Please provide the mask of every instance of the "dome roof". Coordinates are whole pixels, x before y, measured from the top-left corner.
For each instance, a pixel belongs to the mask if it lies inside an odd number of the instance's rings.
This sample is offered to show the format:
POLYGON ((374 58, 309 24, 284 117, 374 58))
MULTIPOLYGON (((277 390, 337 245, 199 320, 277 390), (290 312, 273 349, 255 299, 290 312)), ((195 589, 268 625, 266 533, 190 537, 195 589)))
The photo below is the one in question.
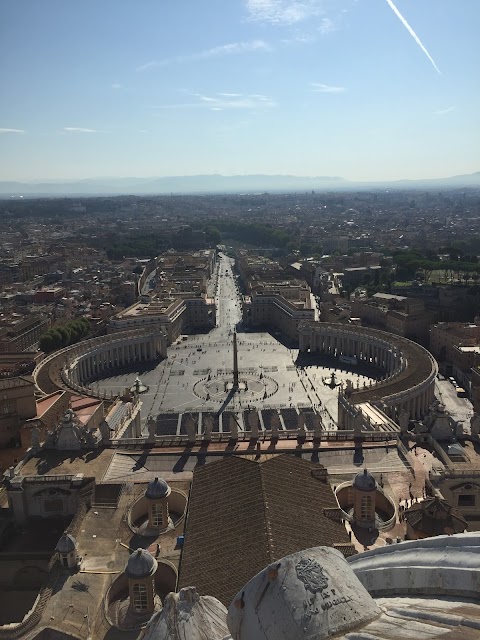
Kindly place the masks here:
POLYGON ((145 493, 145 497, 152 499, 160 499, 169 496, 171 492, 170 488, 166 481, 161 478, 155 477, 155 479, 149 483, 145 493))
POLYGON ((74 537, 68 533, 64 532, 58 542, 56 546, 56 551, 64 554, 72 552, 76 549, 76 541, 74 537))
POLYGON ((127 563, 125 571, 128 578, 144 578, 154 574, 158 565, 154 557, 145 549, 140 548, 132 553, 127 563))
POLYGON ((368 472, 366 468, 362 472, 356 475, 353 483, 354 488, 358 489, 362 491, 372 491, 376 489, 376 481, 374 477, 368 472))
POLYGON ((323 640, 367 623, 380 615, 381 611, 338 550, 327 547, 316 547, 290 555, 270 565, 247 583, 237 595, 228 610, 227 624, 232 637, 238 640, 248 640, 260 638, 267 640, 323 640))
POLYGON ((194 586, 181 589, 179 593, 171 593, 166 596, 162 610, 151 618, 144 632, 143 640, 174 640, 181 637, 191 640, 225 640, 230 639, 226 622, 227 611, 221 602, 211 596, 199 596, 194 586))

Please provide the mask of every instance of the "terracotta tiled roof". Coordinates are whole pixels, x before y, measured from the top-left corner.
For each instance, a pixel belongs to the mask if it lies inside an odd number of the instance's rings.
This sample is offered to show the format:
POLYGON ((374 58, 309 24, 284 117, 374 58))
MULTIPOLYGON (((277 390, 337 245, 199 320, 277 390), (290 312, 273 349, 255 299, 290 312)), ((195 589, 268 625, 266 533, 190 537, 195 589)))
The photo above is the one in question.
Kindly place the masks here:
POLYGON ((195 470, 190 495, 185 537, 179 577, 179 587, 195 586, 200 594, 214 596, 228 606, 233 597, 246 582, 270 563, 296 551, 320 545, 349 544, 349 538, 343 525, 325 516, 322 509, 337 508, 337 503, 329 484, 313 477, 311 472, 321 466, 290 455, 282 455, 260 462, 238 457, 231 457, 195 470))

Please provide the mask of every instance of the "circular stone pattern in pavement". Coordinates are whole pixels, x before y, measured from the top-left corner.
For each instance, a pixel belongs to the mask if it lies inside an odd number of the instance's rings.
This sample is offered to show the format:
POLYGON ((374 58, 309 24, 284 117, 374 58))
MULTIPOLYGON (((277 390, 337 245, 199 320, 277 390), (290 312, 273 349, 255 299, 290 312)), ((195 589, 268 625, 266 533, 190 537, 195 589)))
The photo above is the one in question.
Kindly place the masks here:
MULTIPOLYGON (((249 400, 256 400, 273 396, 278 391, 279 385, 272 377, 263 375, 262 377, 254 375, 242 374, 239 378, 239 388, 236 392, 242 399, 249 400)), ((193 388, 193 392, 197 397, 206 401, 226 397, 231 393, 232 385, 232 379, 228 377, 214 376, 209 379, 205 378, 196 382, 193 388)))

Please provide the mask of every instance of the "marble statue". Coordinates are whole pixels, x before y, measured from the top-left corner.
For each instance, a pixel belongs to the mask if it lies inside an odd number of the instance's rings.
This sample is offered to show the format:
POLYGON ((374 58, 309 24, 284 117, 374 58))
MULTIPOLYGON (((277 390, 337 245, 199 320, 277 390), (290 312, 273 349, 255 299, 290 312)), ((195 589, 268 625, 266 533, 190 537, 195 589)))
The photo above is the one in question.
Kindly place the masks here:
POLYGON ((303 414, 299 414, 298 419, 298 436, 301 437, 305 437, 306 435, 305 419, 305 415, 303 414))
POLYGON ((314 417, 314 437, 316 438, 320 438, 322 433, 323 427, 321 416, 316 414, 314 417))
POLYGON ((408 430, 409 422, 409 416, 408 412, 404 409, 403 408, 398 417, 398 422, 402 433, 404 433, 408 430))
POLYGON ((35 425, 31 430, 31 447, 34 449, 38 449, 40 445, 40 430, 35 425))
POLYGON ((230 436, 233 440, 238 438, 238 426, 236 418, 234 415, 231 415, 229 420, 229 424, 230 436))
POLYGON ((153 416, 149 415, 147 419, 148 439, 150 440, 154 440, 156 435, 156 422, 153 416))
POLYGON ((216 599, 209 596, 200 596, 194 587, 184 587, 177 593, 169 593, 164 600, 163 609, 152 617, 142 635, 142 640, 173 640, 183 638, 190 640, 231 640, 226 623, 226 608, 216 599))
POLYGON ((194 443, 196 439, 197 432, 195 420, 191 414, 189 414, 186 418, 185 427, 186 425, 187 434, 187 438, 189 443, 194 443))
POLYGON ((277 438, 279 434, 280 420, 278 413, 275 412, 272 417, 271 420, 270 427, 271 425, 271 433, 272 437, 277 438))
POLYGON ((251 411, 248 416, 248 421, 251 433, 251 437, 254 438, 258 438, 259 434, 258 426, 259 420, 258 415, 256 411, 251 411))
POLYGON ((214 424, 214 422, 212 416, 208 415, 204 415, 203 418, 204 429, 203 430, 203 437, 205 440, 209 440, 211 438, 211 434, 213 430, 214 424))
POLYGON ((353 419, 353 428, 355 433, 357 434, 363 431, 363 422, 362 415, 361 411, 358 411, 355 415, 353 419))
POLYGON ((110 428, 106 420, 104 418, 100 423, 99 428, 101 436, 102 442, 102 444, 106 444, 109 442, 110 438, 110 428))
POLYGON ((470 420, 470 424, 471 434, 473 436, 478 437, 480 432, 480 416, 476 411, 472 416, 470 420))

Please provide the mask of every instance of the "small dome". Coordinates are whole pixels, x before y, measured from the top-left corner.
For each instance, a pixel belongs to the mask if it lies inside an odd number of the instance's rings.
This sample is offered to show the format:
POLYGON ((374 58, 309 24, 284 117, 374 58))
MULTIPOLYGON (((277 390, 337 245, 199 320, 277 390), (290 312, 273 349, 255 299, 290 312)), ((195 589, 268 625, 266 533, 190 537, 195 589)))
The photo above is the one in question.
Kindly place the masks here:
POLYGON ((128 578, 144 578, 153 575, 157 569, 158 564, 154 557, 145 549, 140 548, 130 555, 125 571, 128 578))
POLYGON ((76 549, 76 542, 74 537, 68 533, 64 532, 62 536, 59 540, 56 546, 56 551, 60 553, 65 554, 72 552, 76 549))
POLYGON ((362 491, 372 491, 376 489, 376 481, 374 477, 368 472, 366 467, 363 472, 356 475, 353 484, 354 488, 358 489, 362 491))
POLYGON ((145 493, 145 497, 152 499, 160 499, 169 496, 171 492, 170 488, 166 481, 161 478, 155 477, 155 479, 149 483, 145 493))
POLYGON ((210 596, 199 596, 194 586, 181 589, 179 593, 169 593, 164 600, 163 609, 151 618, 144 632, 143 640, 172 640, 176 638, 187 638, 191 640, 231 640, 226 623, 227 611, 222 603, 210 596))

